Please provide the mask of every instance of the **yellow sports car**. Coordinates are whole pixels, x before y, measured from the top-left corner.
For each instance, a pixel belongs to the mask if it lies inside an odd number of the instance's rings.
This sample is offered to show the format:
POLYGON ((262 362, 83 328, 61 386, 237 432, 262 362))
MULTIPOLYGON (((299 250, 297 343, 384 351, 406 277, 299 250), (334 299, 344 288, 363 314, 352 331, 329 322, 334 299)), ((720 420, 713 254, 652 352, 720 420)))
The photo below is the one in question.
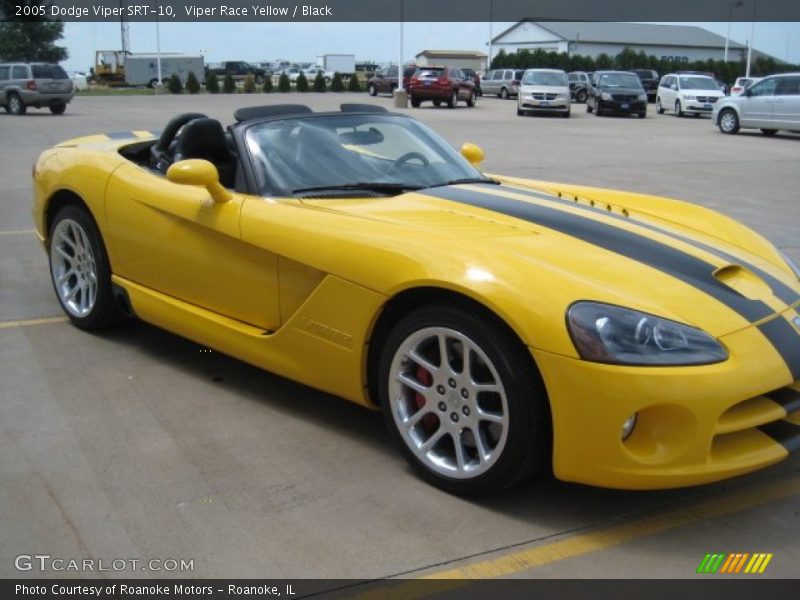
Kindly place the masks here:
POLYGON ((746 473, 779 462, 800 446, 800 288, 798 268, 765 239, 732 219, 688 203, 638 194, 485 175, 476 168, 484 153, 467 143, 459 153, 415 119, 366 105, 343 105, 338 112, 314 113, 302 104, 239 109, 230 128, 200 114, 181 114, 160 133, 132 131, 72 139, 44 152, 34 166, 36 230, 48 253, 53 284, 61 306, 77 328, 96 331, 131 315, 255 365, 368 407, 382 409, 388 428, 413 467, 426 480, 453 493, 474 494, 498 490, 546 469, 564 480, 615 488, 648 489, 695 485, 746 473))

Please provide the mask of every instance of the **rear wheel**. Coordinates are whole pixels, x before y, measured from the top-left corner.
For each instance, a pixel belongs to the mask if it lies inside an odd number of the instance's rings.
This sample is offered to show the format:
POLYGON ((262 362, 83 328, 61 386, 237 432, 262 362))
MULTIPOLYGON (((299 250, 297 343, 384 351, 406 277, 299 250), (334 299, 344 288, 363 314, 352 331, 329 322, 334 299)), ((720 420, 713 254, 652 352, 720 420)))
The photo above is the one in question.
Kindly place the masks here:
POLYGON ((499 97, 503 99, 507 99, 509 98, 509 94, 507 88, 503 87, 502 87, 500 92, 499 97))
POLYGON ((377 89, 375 85, 371 83, 368 86, 368 92, 370 96, 377 96, 377 89))
POLYGON ((455 108, 457 104, 458 100, 457 90, 452 90, 451 94, 447 102, 447 104, 449 108, 455 108))
POLYGON ((509 332, 489 318, 460 307, 441 308, 427 307, 411 313, 399 322, 387 339, 379 366, 379 392, 386 424, 410 464, 424 480, 451 493, 472 495, 498 491, 529 476, 548 462, 551 444, 549 412, 541 379, 519 341, 509 332))
POLYGON ((56 115, 62 115, 65 111, 67 106, 66 102, 57 102, 49 106, 50 112, 56 115))
POLYGON ((768 136, 774 136, 777 132, 779 130, 773 129, 765 129, 761 129, 763 135, 768 136))
POLYGON ((72 323, 81 329, 93 331, 110 327, 122 318, 122 314, 113 297, 110 265, 99 230, 85 209, 70 205, 58 211, 51 225, 48 239, 51 279, 59 302, 72 323))
POLYGON ((473 91, 467 101, 467 106, 473 108, 476 106, 477 96, 475 92, 473 91))
POLYGON ((733 109, 725 109, 719 114, 718 126, 721 132, 728 134, 734 134, 738 132, 740 127, 738 115, 736 113, 733 109))
POLYGON ((27 109, 20 96, 16 93, 10 93, 7 98, 6 110, 9 114, 20 116, 25 114, 27 109))

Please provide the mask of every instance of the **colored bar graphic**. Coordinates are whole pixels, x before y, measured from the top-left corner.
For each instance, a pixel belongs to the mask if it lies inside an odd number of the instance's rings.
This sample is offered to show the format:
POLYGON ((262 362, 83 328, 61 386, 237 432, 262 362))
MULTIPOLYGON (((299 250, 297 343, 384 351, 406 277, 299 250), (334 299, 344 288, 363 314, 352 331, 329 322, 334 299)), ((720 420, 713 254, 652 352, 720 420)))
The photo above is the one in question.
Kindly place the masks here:
POLYGON ((737 574, 741 573, 746 574, 759 574, 764 572, 773 555, 772 553, 733 553, 729 554, 723 553, 708 553, 702 560, 696 571, 697 573, 708 574, 737 574))

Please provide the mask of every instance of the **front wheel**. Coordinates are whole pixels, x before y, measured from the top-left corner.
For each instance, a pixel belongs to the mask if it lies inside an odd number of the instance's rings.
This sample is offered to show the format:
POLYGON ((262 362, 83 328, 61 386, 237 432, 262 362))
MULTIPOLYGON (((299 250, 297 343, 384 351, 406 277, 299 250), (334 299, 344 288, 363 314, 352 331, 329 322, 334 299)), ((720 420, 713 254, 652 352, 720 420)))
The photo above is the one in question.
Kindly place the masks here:
POLYGON ((677 117, 682 117, 683 113, 680 101, 676 100, 674 108, 674 116, 677 117))
POLYGON ((664 114, 665 110, 662 105, 660 97, 656 97, 656 110, 658 114, 664 114))
POLYGON ((398 323, 387 339, 379 366, 379 391, 386 425, 412 466, 424 480, 451 493, 473 495, 498 491, 526 478, 548 463, 551 445, 549 412, 542 383, 530 358, 513 334, 489 318, 460 307, 441 308, 426 307, 409 314, 398 323))
POLYGON ((419 108, 421 104, 421 100, 412 96, 410 102, 411 102, 411 106, 415 108, 419 108))
POLYGON ((121 320, 122 314, 113 297, 110 263, 99 230, 89 214, 82 208, 70 205, 58 211, 50 227, 48 241, 51 278, 59 303, 73 324, 82 329, 92 331, 106 328, 121 320))
POLYGON ((718 125, 721 132, 728 134, 734 134, 738 132, 740 127, 738 115, 736 113, 733 109, 724 109, 719 116, 718 125))
POLYGON ((10 93, 7 98, 7 102, 6 107, 7 112, 13 115, 20 116, 26 113, 27 108, 21 98, 17 93, 10 93))

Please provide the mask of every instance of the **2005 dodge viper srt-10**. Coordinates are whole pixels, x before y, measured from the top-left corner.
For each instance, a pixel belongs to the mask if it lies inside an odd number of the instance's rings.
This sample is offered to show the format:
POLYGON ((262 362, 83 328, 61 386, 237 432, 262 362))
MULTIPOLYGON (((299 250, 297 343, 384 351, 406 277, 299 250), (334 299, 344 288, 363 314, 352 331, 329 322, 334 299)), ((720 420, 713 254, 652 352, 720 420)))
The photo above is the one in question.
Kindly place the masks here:
POLYGON ((373 106, 350 104, 335 112, 315 113, 301 104, 240 108, 228 128, 198 112, 177 116, 157 135, 148 131, 118 132, 72 139, 42 153, 34 167, 36 228, 49 256, 52 280, 59 303, 76 327, 97 331, 131 315, 252 364, 383 412, 387 427, 414 469, 428 482, 459 495, 493 492, 548 469, 563 480, 616 488, 649 489, 695 485, 743 474, 781 461, 800 446, 800 280, 797 266, 764 238, 726 216, 684 202, 631 193, 486 175, 476 168, 484 156, 479 147, 466 143, 459 154, 421 122, 373 106))

